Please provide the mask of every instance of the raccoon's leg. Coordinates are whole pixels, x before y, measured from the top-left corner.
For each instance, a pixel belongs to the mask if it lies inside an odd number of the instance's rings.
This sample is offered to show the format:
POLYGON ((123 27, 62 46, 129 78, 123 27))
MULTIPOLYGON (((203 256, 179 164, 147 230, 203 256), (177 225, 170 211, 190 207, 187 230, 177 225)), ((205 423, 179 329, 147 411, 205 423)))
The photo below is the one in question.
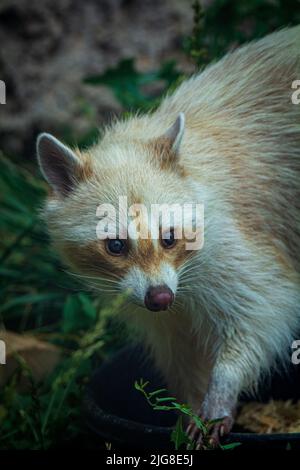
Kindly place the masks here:
POLYGON ((260 363, 264 361, 260 354, 262 351, 257 338, 244 335, 238 329, 232 328, 230 336, 226 340, 220 348, 215 364, 212 370, 208 387, 202 404, 198 412, 199 416, 203 421, 207 421, 219 419, 220 421, 216 423, 210 428, 209 435, 205 437, 205 443, 201 433, 193 421, 188 425, 187 432, 190 438, 196 442, 196 448, 199 449, 208 444, 213 447, 219 446, 220 438, 230 432, 234 421, 234 416, 239 394, 245 389, 249 389, 257 381, 260 374, 260 363))
POLYGON ((193 421, 188 425, 187 432, 192 441, 196 441, 196 448, 198 449, 208 442, 210 446, 215 447, 219 445, 219 438, 229 433, 232 427, 234 420, 234 414, 240 389, 239 383, 235 379, 236 371, 229 369, 234 366, 229 366, 228 362, 224 362, 220 359, 213 370, 209 386, 201 407, 198 412, 199 417, 205 422, 212 420, 219 419, 210 430, 208 441, 204 443, 202 434, 193 421))

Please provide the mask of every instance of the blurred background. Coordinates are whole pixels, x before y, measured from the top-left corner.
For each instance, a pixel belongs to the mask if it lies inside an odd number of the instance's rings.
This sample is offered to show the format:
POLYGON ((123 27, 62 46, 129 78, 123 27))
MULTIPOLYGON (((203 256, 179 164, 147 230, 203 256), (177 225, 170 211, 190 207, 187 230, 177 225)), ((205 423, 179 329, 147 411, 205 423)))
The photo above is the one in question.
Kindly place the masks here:
POLYGON ((122 308, 122 299, 95 297, 68 274, 51 248, 40 210, 47 191, 35 161, 35 138, 40 131, 51 132, 67 143, 87 147, 101 137, 101 127, 115 116, 136 111, 149 112, 157 106, 166 91, 175 89, 182 80, 238 45, 282 27, 300 23, 300 2, 296 0, 204 0, 200 2, 187 0, 103 0, 0 0, 0 79, 6 83, 6 104, 0 104, 0 297, 0 338, 6 342, 6 365, 0 365, 0 449, 44 449, 61 447, 79 442, 83 445, 85 435, 80 409, 83 391, 93 369, 127 342, 127 335, 114 319, 116 311, 122 308))

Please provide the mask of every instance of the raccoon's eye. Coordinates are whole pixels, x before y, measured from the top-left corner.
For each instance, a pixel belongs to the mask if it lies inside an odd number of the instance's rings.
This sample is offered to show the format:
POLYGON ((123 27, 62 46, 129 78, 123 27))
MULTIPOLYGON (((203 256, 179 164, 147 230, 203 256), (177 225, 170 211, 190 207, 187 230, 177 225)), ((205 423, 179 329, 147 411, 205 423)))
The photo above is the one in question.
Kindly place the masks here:
POLYGON ((161 240, 161 243, 163 247, 169 249, 173 247, 176 243, 175 235, 174 233, 174 229, 172 229, 169 231, 164 233, 161 240))
POLYGON ((106 248, 108 253, 115 256, 119 256, 124 254, 126 250, 126 245, 124 241, 119 239, 108 239, 106 242, 106 248))

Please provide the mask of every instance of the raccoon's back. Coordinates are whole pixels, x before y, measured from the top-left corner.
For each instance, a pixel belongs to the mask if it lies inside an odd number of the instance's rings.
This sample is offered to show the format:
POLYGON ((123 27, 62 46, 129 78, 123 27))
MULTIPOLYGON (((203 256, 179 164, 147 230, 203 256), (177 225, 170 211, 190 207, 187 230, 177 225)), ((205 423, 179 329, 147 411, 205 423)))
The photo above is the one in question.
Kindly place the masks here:
POLYGON ((164 102, 159 112, 169 116, 181 111, 185 111, 187 129, 183 144, 182 153, 185 166, 202 181, 216 189, 224 200, 228 201, 233 210, 233 216, 247 236, 273 244, 276 250, 300 272, 300 104, 293 104, 292 95, 295 90, 291 87, 295 80, 300 80, 300 26, 274 33, 263 39, 240 48, 224 57, 220 62, 209 67, 201 74, 184 83, 175 94, 164 102))

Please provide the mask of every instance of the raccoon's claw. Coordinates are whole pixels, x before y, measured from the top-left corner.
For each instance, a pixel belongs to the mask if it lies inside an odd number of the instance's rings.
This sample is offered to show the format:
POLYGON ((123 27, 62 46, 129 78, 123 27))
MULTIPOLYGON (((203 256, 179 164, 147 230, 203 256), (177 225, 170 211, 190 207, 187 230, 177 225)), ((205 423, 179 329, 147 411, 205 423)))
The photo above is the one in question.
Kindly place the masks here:
MULTIPOLYGON (((209 428, 208 434, 204 434, 196 425, 193 420, 188 426, 186 432, 190 440, 195 443, 195 450, 208 449, 217 449, 220 445, 220 438, 221 438, 230 432, 233 424, 233 420, 230 416, 226 416, 218 421, 210 425, 208 421, 207 427, 209 428)), ((206 420, 199 416, 205 422, 206 420)))
POLYGON ((221 421, 215 423, 210 430, 209 437, 209 446, 213 448, 219 447, 220 445, 220 438, 224 437, 225 435, 229 434, 233 424, 233 420, 231 417, 227 416, 223 417, 221 421))

